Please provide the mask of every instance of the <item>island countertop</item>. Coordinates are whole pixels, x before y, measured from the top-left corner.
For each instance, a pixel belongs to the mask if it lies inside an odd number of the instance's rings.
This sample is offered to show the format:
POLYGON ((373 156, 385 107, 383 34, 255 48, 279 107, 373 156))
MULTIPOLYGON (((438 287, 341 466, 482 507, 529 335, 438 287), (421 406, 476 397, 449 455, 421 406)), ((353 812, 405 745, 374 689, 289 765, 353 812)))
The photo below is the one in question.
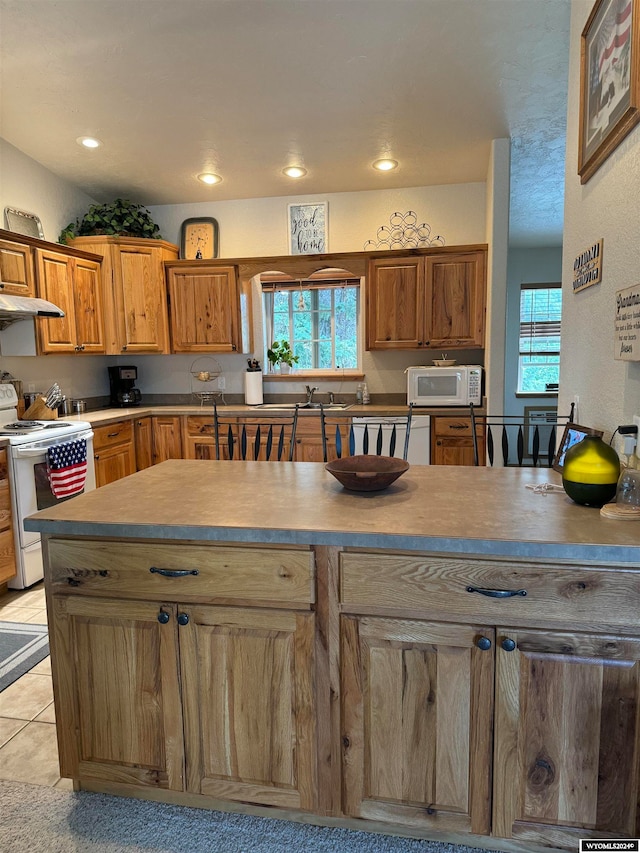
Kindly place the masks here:
POLYGON ((48 534, 153 539, 344 546, 438 551, 477 555, 640 564, 640 524, 601 518, 598 509, 576 505, 564 492, 537 493, 532 487, 546 483, 561 484, 561 477, 551 469, 444 466, 412 466, 407 473, 383 492, 346 491, 318 462, 242 462, 191 460, 170 460, 33 515, 25 521, 25 528, 48 534))

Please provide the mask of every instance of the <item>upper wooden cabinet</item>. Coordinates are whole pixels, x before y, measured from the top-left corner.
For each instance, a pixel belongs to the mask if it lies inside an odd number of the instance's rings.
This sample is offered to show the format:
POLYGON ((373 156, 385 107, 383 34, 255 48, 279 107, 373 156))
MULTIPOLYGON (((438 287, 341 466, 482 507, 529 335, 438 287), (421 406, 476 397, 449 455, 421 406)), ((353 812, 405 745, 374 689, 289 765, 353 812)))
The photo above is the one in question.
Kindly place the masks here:
POLYGON ((104 256, 102 270, 106 311, 105 321, 107 354, 132 353, 169 353, 168 315, 163 262, 178 258, 178 247, 165 241, 122 237, 94 236, 75 238, 69 245, 104 256))
POLYGON ((65 314, 64 318, 44 319, 37 324, 39 352, 44 353, 105 353, 105 345, 102 292, 99 262, 71 256, 67 254, 51 250, 36 249, 38 294, 61 308, 65 314))
POLYGON ((34 267, 31 246, 13 242, 5 239, 0 239, 0 293, 30 297, 35 296, 35 290, 34 267))
POLYGON ((218 352, 225 353, 251 351, 250 328, 250 289, 239 284, 236 266, 218 266, 179 262, 165 264, 169 298, 169 312, 172 352, 218 352))
POLYGON ((366 293, 367 349, 416 349, 420 348, 451 349, 484 346, 484 326, 486 294, 486 249, 474 249, 446 253, 372 258, 369 263, 366 293))

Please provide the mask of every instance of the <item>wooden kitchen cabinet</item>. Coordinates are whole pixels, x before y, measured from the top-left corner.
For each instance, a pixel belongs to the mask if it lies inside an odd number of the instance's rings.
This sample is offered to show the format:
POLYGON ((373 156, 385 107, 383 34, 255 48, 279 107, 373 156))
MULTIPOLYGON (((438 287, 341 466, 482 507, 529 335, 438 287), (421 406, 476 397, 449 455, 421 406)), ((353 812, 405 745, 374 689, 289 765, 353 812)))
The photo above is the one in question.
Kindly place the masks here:
POLYGON ((184 458, 189 459, 216 459, 213 415, 190 415, 183 418, 182 442, 184 458))
POLYGON ((178 247, 161 240, 123 237, 93 236, 76 238, 69 242, 71 246, 103 256, 102 275, 104 289, 107 354, 169 353, 168 311, 163 262, 178 258, 178 247))
POLYGON ((371 617, 342 616, 341 627, 343 784, 345 813, 353 817, 374 819, 416 828, 437 828, 443 831, 489 834, 490 828, 491 779, 488 771, 491 761, 491 732, 494 668, 493 647, 494 631, 484 626, 371 617), (484 651, 478 644, 481 637, 487 647, 484 651))
POLYGON ((447 253, 428 254, 371 258, 369 262, 366 293, 366 345, 368 350, 437 348, 456 349, 484 346, 484 329, 486 302, 486 248, 475 248, 447 253))
POLYGON ((169 312, 172 352, 212 352, 229 353, 244 350, 242 337, 243 315, 245 324, 248 307, 242 303, 236 267, 232 266, 222 267, 210 267, 193 265, 165 264, 169 297, 169 312))
POLYGON ((133 427, 134 429, 134 437, 136 461, 136 470, 139 471, 149 467, 153 464, 152 424, 152 419, 149 415, 144 417, 135 419, 133 427))
POLYGON ((183 459, 181 424, 181 418, 177 416, 153 416, 152 422, 153 465, 168 459, 183 459))
MULTIPOLYGON (((319 415, 310 417, 302 416, 298 418, 296 434, 295 461, 320 462, 324 461, 321 424, 319 415)), ((328 462, 338 458, 336 446, 336 425, 333 421, 328 425, 327 446, 328 462)), ((344 417, 344 426, 339 427, 344 448, 348 446, 348 437, 352 418, 344 417)))
MULTIPOLYGON (((473 433, 470 417, 461 416, 451 417, 431 416, 431 464, 444 465, 474 465, 473 433)), ((484 432, 483 427, 479 425, 478 430, 479 454, 480 464, 485 464, 484 443, 484 432)))
POLYGON ((11 499, 11 486, 9 478, 7 450, 0 447, 0 586, 16 575, 15 548, 13 534, 11 499))
POLYGON ((315 617, 311 609, 313 555, 305 548, 263 550, 245 547, 160 545, 59 540, 49 543, 48 557, 52 572, 53 606, 52 645, 61 653, 53 667, 56 707, 68 724, 58 726, 61 773, 74 779, 129 782, 137 787, 182 791, 244 802, 310 811, 315 805, 316 727, 314 707, 315 617), (232 601, 237 606, 219 605, 219 600, 232 601), (78 649, 67 658, 62 650, 78 649))
POLYGON ((37 265, 37 283, 39 296, 55 304, 64 311, 66 317, 40 320, 37 324, 38 343, 39 351, 44 354, 67 353, 101 354, 106 352, 101 275, 101 266, 99 262, 72 256, 60 252, 37 248, 35 252, 37 265))
POLYGON ((0 239, 0 293, 28 297, 34 297, 36 292, 35 286, 34 260, 31 246, 5 239, 0 239))
POLYGON ((96 483, 96 487, 100 487, 136 472, 136 450, 134 440, 133 424, 131 420, 123 420, 102 426, 94 426, 94 456, 96 483))

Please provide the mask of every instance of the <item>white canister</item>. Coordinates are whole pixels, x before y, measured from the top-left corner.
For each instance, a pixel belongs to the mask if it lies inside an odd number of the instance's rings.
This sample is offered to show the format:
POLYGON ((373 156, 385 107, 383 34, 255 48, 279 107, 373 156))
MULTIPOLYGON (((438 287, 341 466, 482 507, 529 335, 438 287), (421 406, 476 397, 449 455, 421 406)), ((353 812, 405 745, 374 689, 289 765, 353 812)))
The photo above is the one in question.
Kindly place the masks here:
POLYGON ((263 386, 262 382, 263 376, 262 371, 246 371, 244 375, 245 379, 245 405, 258 405, 263 403, 263 386))

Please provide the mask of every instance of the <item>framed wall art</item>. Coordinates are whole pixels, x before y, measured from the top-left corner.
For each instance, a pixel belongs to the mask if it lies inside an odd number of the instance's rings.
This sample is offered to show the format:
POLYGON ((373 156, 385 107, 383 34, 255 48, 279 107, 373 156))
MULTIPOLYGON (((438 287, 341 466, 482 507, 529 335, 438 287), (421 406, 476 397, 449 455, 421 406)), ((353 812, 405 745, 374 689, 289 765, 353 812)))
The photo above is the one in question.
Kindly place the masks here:
POLYGON ((288 204, 289 251, 291 255, 324 253, 328 251, 327 246, 328 203, 323 201, 318 203, 298 204, 288 204))
POLYGON ((588 19, 581 36, 580 125, 578 169, 582 185, 589 180, 640 119, 640 0, 597 0, 588 19))

